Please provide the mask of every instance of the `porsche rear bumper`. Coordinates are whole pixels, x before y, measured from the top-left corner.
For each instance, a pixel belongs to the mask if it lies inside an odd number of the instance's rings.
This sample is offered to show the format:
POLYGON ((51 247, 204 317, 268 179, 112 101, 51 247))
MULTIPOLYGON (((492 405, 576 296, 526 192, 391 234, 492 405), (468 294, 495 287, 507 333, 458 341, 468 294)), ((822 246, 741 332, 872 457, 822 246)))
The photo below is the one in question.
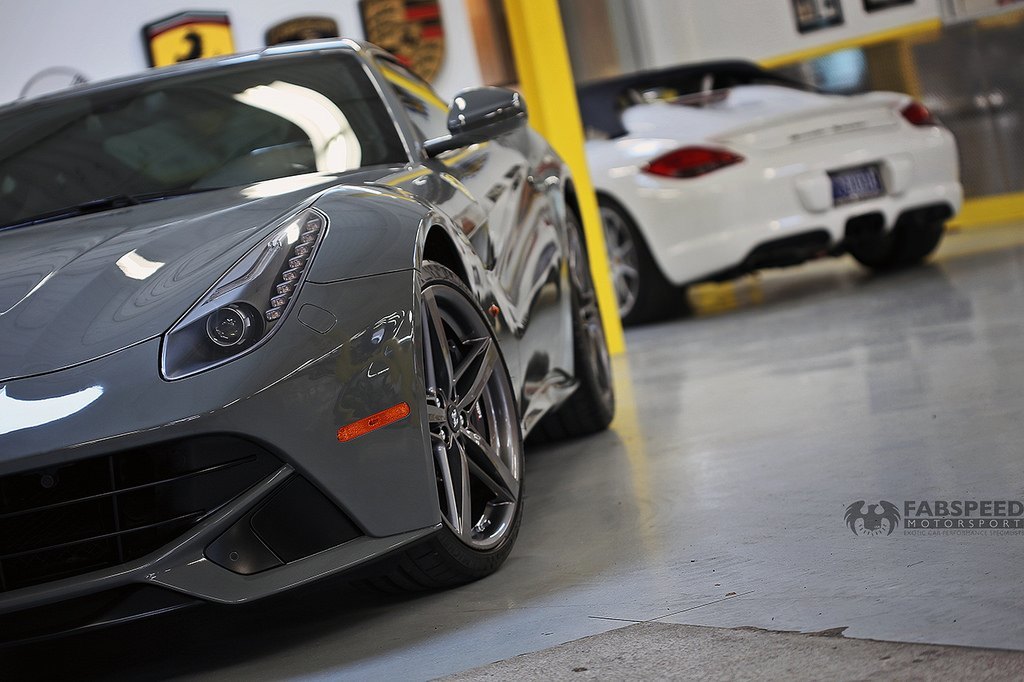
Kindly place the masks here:
POLYGON ((869 214, 881 214, 885 229, 892 229, 907 211, 942 205, 954 214, 960 210, 964 196, 958 178, 958 159, 953 135, 941 128, 920 129, 902 125, 892 130, 834 138, 772 150, 737 150, 746 157, 742 163, 693 179, 664 178, 636 170, 603 179, 603 190, 625 206, 642 230, 653 256, 667 278, 678 285, 716 278, 736 270, 763 244, 823 232, 830 238, 822 254, 842 245, 849 222, 869 214), (830 173, 866 166, 878 168, 884 189, 880 196, 838 205, 833 201, 830 173))

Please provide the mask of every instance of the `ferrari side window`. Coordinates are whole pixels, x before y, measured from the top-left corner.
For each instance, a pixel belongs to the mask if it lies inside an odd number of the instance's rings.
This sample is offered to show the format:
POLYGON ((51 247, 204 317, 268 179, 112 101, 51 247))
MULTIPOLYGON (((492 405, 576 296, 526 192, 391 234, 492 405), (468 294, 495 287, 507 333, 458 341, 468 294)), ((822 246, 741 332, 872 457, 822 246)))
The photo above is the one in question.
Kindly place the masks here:
POLYGON ((382 73, 395 92, 423 139, 432 139, 448 135, 447 120, 448 107, 427 83, 402 66, 389 60, 377 60, 382 73))

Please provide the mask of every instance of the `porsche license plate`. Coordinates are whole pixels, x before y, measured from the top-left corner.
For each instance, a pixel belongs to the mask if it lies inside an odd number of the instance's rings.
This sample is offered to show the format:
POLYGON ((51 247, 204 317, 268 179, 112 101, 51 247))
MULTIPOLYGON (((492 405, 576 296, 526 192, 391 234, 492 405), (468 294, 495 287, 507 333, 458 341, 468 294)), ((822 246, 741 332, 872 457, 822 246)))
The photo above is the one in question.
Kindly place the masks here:
POLYGON ((834 203, 838 205, 860 201, 881 196, 884 192, 879 167, 876 163, 861 167, 830 173, 834 203))

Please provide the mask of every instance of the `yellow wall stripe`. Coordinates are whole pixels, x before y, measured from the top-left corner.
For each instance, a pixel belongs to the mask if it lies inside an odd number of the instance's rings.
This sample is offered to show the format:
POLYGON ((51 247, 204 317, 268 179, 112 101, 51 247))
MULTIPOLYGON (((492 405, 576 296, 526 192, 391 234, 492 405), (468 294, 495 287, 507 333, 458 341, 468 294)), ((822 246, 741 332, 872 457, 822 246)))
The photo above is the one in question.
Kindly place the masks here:
POLYGON ((927 34, 939 32, 942 27, 941 19, 932 19, 880 31, 866 34, 851 38, 759 60, 760 64, 766 68, 777 68, 805 60, 817 58, 840 50, 864 47, 888 41, 917 37, 927 34))
POLYGON ((1024 192, 969 199, 965 202, 961 211, 949 224, 954 227, 969 228, 989 224, 1024 220, 1024 192))

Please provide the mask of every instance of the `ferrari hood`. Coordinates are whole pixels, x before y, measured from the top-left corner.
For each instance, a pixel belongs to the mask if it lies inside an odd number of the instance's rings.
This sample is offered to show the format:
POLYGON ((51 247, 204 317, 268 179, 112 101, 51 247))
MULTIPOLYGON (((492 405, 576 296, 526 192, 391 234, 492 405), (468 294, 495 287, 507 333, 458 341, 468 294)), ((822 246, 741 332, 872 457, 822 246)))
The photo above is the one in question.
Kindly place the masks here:
POLYGON ((163 334, 226 270, 281 219, 316 194, 335 185, 369 181, 382 174, 378 171, 339 176, 299 176, 269 181, 246 187, 209 191, 0 232, 0 381, 47 373, 89 361, 163 334))

